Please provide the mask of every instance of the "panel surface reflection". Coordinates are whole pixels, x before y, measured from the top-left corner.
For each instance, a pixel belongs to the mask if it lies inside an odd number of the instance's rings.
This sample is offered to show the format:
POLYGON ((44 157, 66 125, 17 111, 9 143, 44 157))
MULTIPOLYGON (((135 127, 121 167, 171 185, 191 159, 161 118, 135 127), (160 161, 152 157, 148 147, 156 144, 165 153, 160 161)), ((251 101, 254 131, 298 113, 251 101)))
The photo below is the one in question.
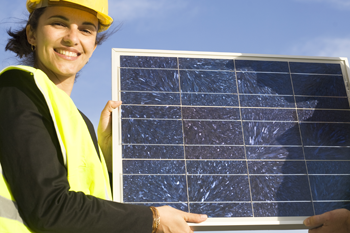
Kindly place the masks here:
POLYGON ((270 59, 224 59, 205 57, 185 56, 120 56, 120 81, 119 94, 123 103, 121 110, 121 132, 123 179, 123 202, 157 206, 167 205, 186 211, 206 214, 210 217, 271 217, 306 216, 323 213, 336 208, 350 208, 350 108, 341 65, 336 62, 311 62, 285 59, 281 61, 270 59))

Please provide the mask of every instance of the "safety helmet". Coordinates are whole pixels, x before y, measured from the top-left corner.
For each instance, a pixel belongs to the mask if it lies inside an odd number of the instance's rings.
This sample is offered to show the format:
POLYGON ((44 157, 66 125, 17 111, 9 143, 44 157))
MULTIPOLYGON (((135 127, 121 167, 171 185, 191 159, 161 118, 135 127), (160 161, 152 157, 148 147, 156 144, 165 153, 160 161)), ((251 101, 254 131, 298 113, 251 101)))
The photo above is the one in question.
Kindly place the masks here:
POLYGON ((36 9, 49 6, 49 2, 54 2, 56 3, 62 1, 73 3, 90 9, 96 12, 97 13, 97 17, 100 23, 100 27, 99 32, 101 32, 107 30, 111 24, 112 24, 113 20, 108 14, 108 0, 27 0, 26 6, 29 13, 31 13, 36 9))

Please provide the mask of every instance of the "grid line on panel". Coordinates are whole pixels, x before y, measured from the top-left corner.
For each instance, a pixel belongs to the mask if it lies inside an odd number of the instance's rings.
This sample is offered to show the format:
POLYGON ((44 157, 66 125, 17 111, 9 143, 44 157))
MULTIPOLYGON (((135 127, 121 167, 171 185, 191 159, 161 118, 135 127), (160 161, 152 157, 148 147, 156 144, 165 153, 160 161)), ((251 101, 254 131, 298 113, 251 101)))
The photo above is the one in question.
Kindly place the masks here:
POLYGON ((182 126, 183 144, 184 157, 185 169, 186 187, 187 196, 187 200, 188 212, 191 212, 190 206, 189 193, 188 177, 187 166, 187 162, 185 146, 185 134, 184 129, 183 112, 182 102, 181 85, 181 77, 179 65, 179 59, 177 56, 177 62, 178 76, 179 88, 180 98, 181 116, 182 126))
MULTIPOLYGON (((347 99, 347 96, 331 96, 307 95, 292 95, 282 94, 284 95, 276 94, 264 94, 244 93, 240 93, 220 92, 197 92, 194 94, 203 94, 222 95, 232 95, 251 96, 267 96, 286 97, 294 97, 292 96, 299 97, 312 97, 319 98, 317 97, 330 98, 336 98, 347 99)), ((142 91, 124 90, 120 90, 120 92, 133 93, 157 93, 176 94, 180 93, 183 94, 192 94, 195 92, 182 92, 162 91, 142 91)), ((129 104, 127 105, 131 105, 133 104, 129 104)))
POLYGON ((314 202, 320 203, 327 202, 350 202, 350 200, 315 200, 314 202))
MULTIPOLYGON (((131 143, 124 143, 121 145, 125 146, 130 145, 137 145, 142 146, 140 145, 159 146, 189 146, 189 144, 149 144, 131 143)), ((229 147, 235 147, 244 146, 244 144, 240 145, 235 144, 235 145, 228 144, 224 145, 208 144, 190 144, 190 146, 209 146, 216 147, 214 146, 229 147)), ((308 145, 306 146, 302 146, 305 148, 319 148, 317 147, 324 148, 350 148, 350 146, 316 146, 308 145)), ((280 147, 280 145, 246 145, 246 147, 280 147)), ((303 147, 300 145, 282 145, 285 147, 303 147)))
POLYGON ((349 176, 350 174, 309 174, 309 176, 349 176))
MULTIPOLYGON (((329 76, 344 76, 341 74, 330 74, 314 73, 310 73, 284 72, 264 71, 243 71, 235 69, 235 71, 229 70, 219 70, 199 69, 181 69, 180 70, 179 65, 177 69, 173 68, 157 68, 137 67, 120 67, 120 69, 135 69, 154 70, 170 70, 189 71, 196 71, 215 72, 219 72, 246 73, 263 73, 282 74, 289 74, 306 75, 310 75, 329 76)), ((179 58, 178 56, 177 59, 179 58)))
MULTIPOLYGON (((310 180, 309 176, 307 163, 304 149, 304 145, 302 136, 300 124, 298 122, 298 126, 300 137, 302 148, 303 155, 305 163, 305 165, 307 176, 309 187, 310 194, 311 198, 311 202, 313 210, 314 216, 315 214, 315 208, 314 206, 312 192, 310 180)), ((293 95, 294 97, 294 101, 296 109, 296 116, 298 121, 299 121, 299 117, 298 112, 297 105, 294 88, 292 75, 290 67, 290 62, 288 62, 288 67, 290 75, 290 80, 292 88, 293 95)))
MULTIPOLYGON (((276 161, 277 162, 291 161, 298 162, 302 162, 306 160, 303 159, 249 159, 249 161, 268 162, 272 162, 276 161)), ((164 161, 170 160, 177 161, 181 161, 184 159, 175 159, 171 158, 165 159, 164 158, 160 159, 138 158, 123 158, 124 161, 132 161, 136 160, 143 161, 164 161)), ((308 159, 308 160, 305 161, 315 162, 346 162, 350 161, 350 159, 348 160, 343 159, 341 160, 331 160, 327 159, 323 160, 315 159, 308 159)), ((223 160, 228 161, 245 161, 245 159, 205 159, 205 161, 219 161, 223 160)), ((185 159, 188 161, 200 161, 204 159, 202 159, 185 159)), ((348 174, 349 176, 350 174, 350 173, 348 174)))
MULTIPOLYGON (((255 203, 290 203, 301 202, 308 203, 312 201, 304 200, 296 201, 252 201, 255 203)), ((250 201, 206 201, 205 203, 250 203, 250 201)), ((127 203, 136 203, 140 204, 149 203, 162 203, 160 204, 166 203, 170 203, 174 204, 179 203, 187 203, 185 202, 124 202, 127 203)), ((342 201, 336 200, 338 201, 331 201, 334 202, 349 202, 348 200, 342 201)), ((190 203, 203 203, 203 202, 194 201, 190 203)), ((314 201, 317 202, 330 202, 328 201, 314 201)))
MULTIPOLYGON (((241 106, 240 108, 245 109, 277 109, 292 110, 296 109, 305 110, 314 110, 333 111, 350 111, 350 109, 341 109, 331 108, 333 109, 327 108, 309 108, 303 107, 299 108, 283 107, 247 107, 241 106)), ((165 106, 174 107, 194 107, 191 105, 181 105, 183 106, 177 105, 161 105, 143 104, 124 104, 124 106, 148 106, 167 107, 165 106)), ((224 108, 239 108, 238 106, 206 106, 196 105, 196 107, 219 108, 217 107, 224 108)), ((347 99, 347 97, 346 97, 342 97, 340 98, 347 99)), ((314 97, 318 97, 316 96, 311 96, 314 97)), ((320 96, 323 97, 325 96, 320 96)), ((328 97, 331 98, 333 97, 328 97)))
POLYGON ((307 173, 301 174, 257 174, 242 173, 238 174, 228 174, 224 173, 220 174, 216 173, 212 174, 201 174, 193 173, 195 174, 187 173, 183 173, 185 174, 180 173, 172 174, 160 174, 140 173, 142 174, 136 173, 138 174, 132 173, 124 173, 125 175, 136 176, 142 176, 146 175, 153 176, 165 176, 180 175, 203 176, 247 176, 245 175, 254 176, 306 176, 304 175, 313 176, 350 176, 350 174, 305 174, 307 173))
POLYGON ((312 73, 300 73, 284 72, 278 72, 262 71, 236 71, 239 73, 264 73, 271 74, 269 73, 274 74, 288 74, 303 75, 307 75, 324 76, 344 76, 341 74, 328 74, 312 73))
POLYGON ((252 211, 252 215, 254 218, 254 209, 253 202, 252 191, 249 174, 248 160, 247 158, 246 145, 244 135, 243 121, 242 114, 241 106, 240 101, 240 95, 238 82, 237 73, 236 61, 233 59, 235 75, 237 92, 238 97, 238 101, 240 117, 242 134, 243 141, 244 153, 246 165, 248 180, 249 190, 250 198, 250 202, 252 211))

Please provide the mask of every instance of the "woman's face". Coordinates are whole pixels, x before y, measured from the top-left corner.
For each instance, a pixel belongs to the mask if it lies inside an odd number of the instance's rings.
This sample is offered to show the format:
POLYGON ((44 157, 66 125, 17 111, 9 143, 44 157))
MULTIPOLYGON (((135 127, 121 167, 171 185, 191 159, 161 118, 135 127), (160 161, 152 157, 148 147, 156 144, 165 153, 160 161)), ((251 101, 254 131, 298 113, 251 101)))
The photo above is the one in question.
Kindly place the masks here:
POLYGON ((27 30, 27 36, 29 43, 36 46, 37 68, 42 69, 47 75, 53 74, 58 77, 73 77, 88 61, 96 47, 96 37, 98 29, 98 18, 90 12, 74 8, 62 6, 52 6, 47 8, 39 20, 37 30, 33 32, 27 30))

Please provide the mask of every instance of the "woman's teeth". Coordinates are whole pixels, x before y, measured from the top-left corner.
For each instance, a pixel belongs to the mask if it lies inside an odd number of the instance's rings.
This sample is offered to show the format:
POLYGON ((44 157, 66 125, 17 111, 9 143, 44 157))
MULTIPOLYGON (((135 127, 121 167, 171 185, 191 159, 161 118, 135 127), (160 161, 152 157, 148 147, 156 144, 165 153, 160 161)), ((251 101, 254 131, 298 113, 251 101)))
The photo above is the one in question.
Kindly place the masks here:
POLYGON ((62 50, 57 50, 57 52, 63 55, 71 57, 77 57, 78 55, 78 54, 73 52, 62 50))

